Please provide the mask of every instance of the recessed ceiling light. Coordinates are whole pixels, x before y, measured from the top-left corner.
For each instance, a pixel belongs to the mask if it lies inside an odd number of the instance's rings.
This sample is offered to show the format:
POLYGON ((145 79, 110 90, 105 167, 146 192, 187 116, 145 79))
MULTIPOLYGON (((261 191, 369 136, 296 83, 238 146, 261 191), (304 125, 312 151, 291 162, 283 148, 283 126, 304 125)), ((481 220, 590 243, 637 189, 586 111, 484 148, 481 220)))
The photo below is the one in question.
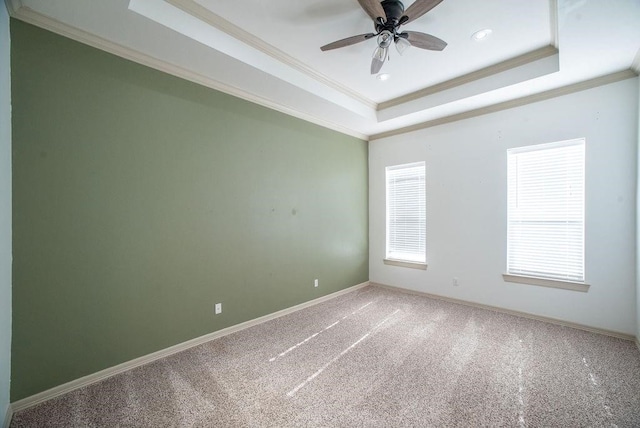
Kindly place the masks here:
POLYGON ((486 39, 492 32, 492 30, 490 29, 481 29, 483 30, 479 30, 472 34, 471 38, 474 40, 479 41, 486 39))
POLYGON ((390 78, 390 74, 386 73, 382 73, 382 74, 377 75, 377 79, 381 81, 385 81, 389 79, 390 78))

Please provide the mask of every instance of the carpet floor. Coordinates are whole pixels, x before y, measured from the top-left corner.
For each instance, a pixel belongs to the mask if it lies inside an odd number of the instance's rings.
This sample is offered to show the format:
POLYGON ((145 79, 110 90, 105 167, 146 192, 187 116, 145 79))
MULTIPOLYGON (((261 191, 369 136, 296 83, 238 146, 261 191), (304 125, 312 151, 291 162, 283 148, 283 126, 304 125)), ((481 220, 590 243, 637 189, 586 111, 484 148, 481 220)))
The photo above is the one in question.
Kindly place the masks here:
POLYGON ((545 427, 640 427, 640 353, 633 342, 528 319, 371 286, 368 286, 315 306, 224 337, 102 381, 15 414, 10 427, 355 427, 468 427, 472 426, 545 427))

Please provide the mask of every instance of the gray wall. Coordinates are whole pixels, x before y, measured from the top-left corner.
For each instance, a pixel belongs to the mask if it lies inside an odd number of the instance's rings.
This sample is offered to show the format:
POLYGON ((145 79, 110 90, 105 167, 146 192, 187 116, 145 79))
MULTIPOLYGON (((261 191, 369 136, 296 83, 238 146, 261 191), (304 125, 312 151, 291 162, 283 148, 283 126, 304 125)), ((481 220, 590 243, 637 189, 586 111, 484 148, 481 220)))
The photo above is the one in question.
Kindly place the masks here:
POLYGON ((14 294, 11 397, 13 401, 143 355, 367 281, 368 259, 367 143, 133 63, 18 21, 12 21, 13 167, 14 294), (223 314, 213 316, 214 303, 223 303, 223 314), (312 287, 317 277, 320 287, 312 287))
POLYGON ((11 204, 11 115, 10 50, 9 16, 3 1, 0 10, 0 168, 0 424, 3 422, 9 402, 11 335, 11 264, 12 258, 11 233, 11 204))

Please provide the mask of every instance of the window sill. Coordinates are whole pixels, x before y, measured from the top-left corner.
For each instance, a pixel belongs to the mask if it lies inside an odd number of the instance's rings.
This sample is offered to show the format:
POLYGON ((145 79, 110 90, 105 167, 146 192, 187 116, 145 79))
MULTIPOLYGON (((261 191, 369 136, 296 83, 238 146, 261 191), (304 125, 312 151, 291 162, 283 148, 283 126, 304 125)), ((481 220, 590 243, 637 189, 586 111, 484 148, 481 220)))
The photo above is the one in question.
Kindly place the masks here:
POLYGON ((427 269, 427 264, 418 262, 398 260, 394 259, 385 259, 387 258, 383 259, 384 264, 389 265, 416 269, 425 270, 427 269))
POLYGON ((507 274, 506 273, 502 275, 505 282, 508 282, 525 284, 541 286, 583 292, 588 292, 590 286, 585 283, 569 281, 557 280, 544 278, 507 274))

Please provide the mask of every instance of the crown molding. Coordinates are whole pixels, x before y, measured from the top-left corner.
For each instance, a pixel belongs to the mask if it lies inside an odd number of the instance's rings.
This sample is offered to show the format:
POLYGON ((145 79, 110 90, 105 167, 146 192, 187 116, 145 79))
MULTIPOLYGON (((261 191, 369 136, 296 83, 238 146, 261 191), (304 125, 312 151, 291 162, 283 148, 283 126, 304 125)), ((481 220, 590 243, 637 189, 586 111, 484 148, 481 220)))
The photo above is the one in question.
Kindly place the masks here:
MULTIPOLYGON (((39 13, 25 6, 22 0, 4 0, 10 16, 63 36, 134 62, 277 111, 343 134, 367 141, 372 141, 516 107, 634 77, 640 74, 640 49, 637 53, 629 69, 613 73, 578 83, 456 114, 403 127, 369 135, 330 121, 324 120, 285 105, 165 61, 150 56, 136 50, 110 41, 39 13)), ((216 28, 221 31, 326 85, 351 98, 373 107, 377 112, 413 101, 521 66, 558 54, 557 43, 558 17, 558 0, 550 0, 551 44, 536 50, 451 80, 378 104, 338 84, 274 47, 220 17, 192 0, 164 0, 169 4, 216 28)))
POLYGON ((5 4, 10 16, 15 17, 16 12, 20 9, 24 7, 22 1, 20 0, 5 0, 5 4))
POLYGON ((274 46, 246 31, 211 11, 193 0, 166 0, 166 2, 196 18, 224 32, 230 36, 266 54, 280 62, 303 73, 327 86, 340 92, 349 97, 355 99, 374 110, 378 109, 378 104, 372 100, 362 95, 348 87, 338 83, 274 46))
POLYGON ((640 74, 640 50, 639 48, 630 67, 635 73, 640 74))
POLYGON ((76 41, 131 61, 195 83, 280 112, 332 130, 364 140, 369 140, 367 135, 353 130, 332 122, 320 119, 316 117, 241 89, 168 62, 150 56, 136 50, 110 41, 36 12, 28 7, 23 7, 21 0, 4 0, 15 7, 11 12, 12 17, 76 41))
POLYGON ((372 141, 407 133, 440 125, 458 121, 517 107, 553 98, 585 90, 631 78, 637 77, 638 73, 631 69, 627 69, 573 84, 530 95, 476 109, 453 115, 440 118, 385 132, 371 135, 368 141, 372 141))
POLYGON ((524 54, 484 68, 447 81, 412 92, 402 96, 379 103, 377 110, 379 111, 393 107, 440 92, 464 85, 472 82, 481 79, 518 67, 558 54, 558 0, 549 0, 549 45, 524 54))
POLYGON ((378 111, 383 110, 400 105, 438 93, 464 85, 503 72, 558 54, 558 50, 555 46, 549 45, 527 53, 470 73, 420 90, 383 102, 378 105, 378 111))

